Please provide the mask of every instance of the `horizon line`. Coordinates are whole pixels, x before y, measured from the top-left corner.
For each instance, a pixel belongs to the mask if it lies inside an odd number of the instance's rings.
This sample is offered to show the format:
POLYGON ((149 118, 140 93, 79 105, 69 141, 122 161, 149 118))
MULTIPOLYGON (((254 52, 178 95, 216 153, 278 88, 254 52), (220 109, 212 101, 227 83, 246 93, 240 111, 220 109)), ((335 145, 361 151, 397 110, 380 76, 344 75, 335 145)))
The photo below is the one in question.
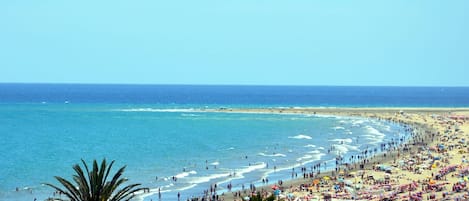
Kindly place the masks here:
POLYGON ((254 87, 252 86, 261 87, 419 87, 426 88, 424 87, 433 88, 441 87, 454 88, 465 88, 469 86, 455 85, 347 85, 335 84, 337 85, 329 84, 227 84, 229 83, 221 84, 207 84, 199 83, 195 84, 183 83, 115 83, 111 82, 107 83, 99 83, 85 82, 81 83, 77 82, 0 82, 0 85, 12 84, 27 85, 111 85, 148 86, 154 85, 155 86, 216 86, 239 86, 254 87))

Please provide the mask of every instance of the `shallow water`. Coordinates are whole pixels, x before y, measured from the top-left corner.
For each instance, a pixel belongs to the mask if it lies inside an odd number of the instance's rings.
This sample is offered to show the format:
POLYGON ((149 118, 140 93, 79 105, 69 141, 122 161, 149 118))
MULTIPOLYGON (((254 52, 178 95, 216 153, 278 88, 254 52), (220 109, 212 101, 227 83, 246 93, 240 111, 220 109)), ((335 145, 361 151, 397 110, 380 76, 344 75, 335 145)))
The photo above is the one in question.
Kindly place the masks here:
MULTIPOLYGON (((130 182, 139 183, 151 188, 153 193, 160 187, 163 198, 174 199, 178 191, 184 198, 198 196, 212 184, 216 183, 224 189, 229 182, 237 189, 243 185, 260 184, 262 179, 267 177, 272 181, 290 178, 291 168, 323 162, 329 162, 331 168, 336 155, 350 155, 393 138, 397 139, 404 130, 400 125, 376 120, 351 117, 344 117, 278 114, 248 114, 197 112, 190 109, 171 110, 170 106, 146 109, 121 105, 92 104, 17 104, 15 105, 1 105, 0 110, 0 131, 5 140, 1 141, 0 151, 2 158, 0 172, 2 178, 0 200, 31 200, 35 198, 42 200, 52 195, 52 190, 40 184, 46 182, 55 182, 53 176, 58 175, 70 178, 73 173, 71 166, 80 162, 81 157, 89 162, 93 159, 101 159, 116 160, 117 166, 127 165, 125 176, 130 178, 130 182), (173 175, 178 179, 175 183, 172 179, 173 175), (332 146, 334 150, 328 153, 332 146), (14 191, 18 187, 20 192, 14 191)), ((148 196, 146 200, 157 198, 157 194, 148 196)))

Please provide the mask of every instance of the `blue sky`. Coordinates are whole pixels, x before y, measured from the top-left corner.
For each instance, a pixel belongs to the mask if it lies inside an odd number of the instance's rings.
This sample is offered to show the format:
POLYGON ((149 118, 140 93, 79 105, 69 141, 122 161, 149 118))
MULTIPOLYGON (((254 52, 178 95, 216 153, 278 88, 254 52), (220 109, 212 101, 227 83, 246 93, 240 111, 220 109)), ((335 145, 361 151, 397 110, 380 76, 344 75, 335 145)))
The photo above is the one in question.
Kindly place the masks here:
POLYGON ((393 0, 386 1, 306 0, 279 1, 275 0, 243 0, 183 1, 179 0, 163 1, 146 0, 124 1, 117 0, 101 1, 26 0, 22 1, 0 1, 0 82, 102 83, 171 84, 244 84, 267 85, 362 85, 415 86, 469 86, 469 1, 393 0))

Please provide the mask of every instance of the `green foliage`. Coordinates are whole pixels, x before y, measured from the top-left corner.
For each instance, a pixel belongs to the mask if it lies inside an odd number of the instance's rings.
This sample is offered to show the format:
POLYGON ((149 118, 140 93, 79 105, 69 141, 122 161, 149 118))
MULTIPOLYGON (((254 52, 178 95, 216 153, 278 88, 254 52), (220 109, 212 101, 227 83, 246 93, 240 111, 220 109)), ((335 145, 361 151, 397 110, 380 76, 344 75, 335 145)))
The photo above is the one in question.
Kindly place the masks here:
MULTIPOLYGON (((91 172, 83 159, 82 160, 83 167, 86 171, 84 172, 81 166, 76 163, 73 167, 76 173, 73 177, 75 184, 59 176, 54 176, 64 188, 61 188, 51 184, 46 184, 67 197, 71 201, 119 201, 124 200, 128 201, 134 197, 136 192, 145 190, 145 188, 136 188, 142 184, 133 184, 122 187, 120 186, 129 179, 121 178, 126 166, 121 167, 115 174, 109 182, 108 178, 112 168, 114 161, 107 165, 105 158, 99 166, 96 160, 94 160, 91 172)), ((56 199, 60 201, 64 199, 56 199)))

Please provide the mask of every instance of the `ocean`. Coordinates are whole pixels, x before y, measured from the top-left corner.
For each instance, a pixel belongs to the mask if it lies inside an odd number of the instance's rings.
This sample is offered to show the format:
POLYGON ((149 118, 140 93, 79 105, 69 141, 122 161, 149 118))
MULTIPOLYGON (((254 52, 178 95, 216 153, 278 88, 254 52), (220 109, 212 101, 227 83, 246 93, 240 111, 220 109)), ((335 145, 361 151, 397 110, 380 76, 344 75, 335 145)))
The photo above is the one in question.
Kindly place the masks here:
POLYGON ((290 114, 256 114, 203 112, 204 109, 231 108, 327 107, 469 107, 469 87, 344 87, 322 86, 204 86, 174 85, 102 85, 80 84, 0 84, 0 200, 44 200, 53 195, 53 190, 42 183, 57 183, 53 176, 61 176, 70 179, 73 172, 72 165, 83 159, 89 163, 94 159, 116 160, 115 168, 127 165, 124 176, 130 179, 128 183, 139 183, 152 189, 152 193, 138 198, 144 200, 158 200, 157 189, 162 191, 162 200, 176 200, 178 191, 183 199, 199 196, 214 183, 218 184, 221 192, 226 191, 227 184, 232 184, 235 190, 251 184, 260 185, 265 177, 272 182, 291 178, 292 169, 319 163, 326 164, 326 168, 333 168, 336 155, 348 156, 378 147, 381 143, 408 137, 403 125, 374 119, 348 117, 290 114))

